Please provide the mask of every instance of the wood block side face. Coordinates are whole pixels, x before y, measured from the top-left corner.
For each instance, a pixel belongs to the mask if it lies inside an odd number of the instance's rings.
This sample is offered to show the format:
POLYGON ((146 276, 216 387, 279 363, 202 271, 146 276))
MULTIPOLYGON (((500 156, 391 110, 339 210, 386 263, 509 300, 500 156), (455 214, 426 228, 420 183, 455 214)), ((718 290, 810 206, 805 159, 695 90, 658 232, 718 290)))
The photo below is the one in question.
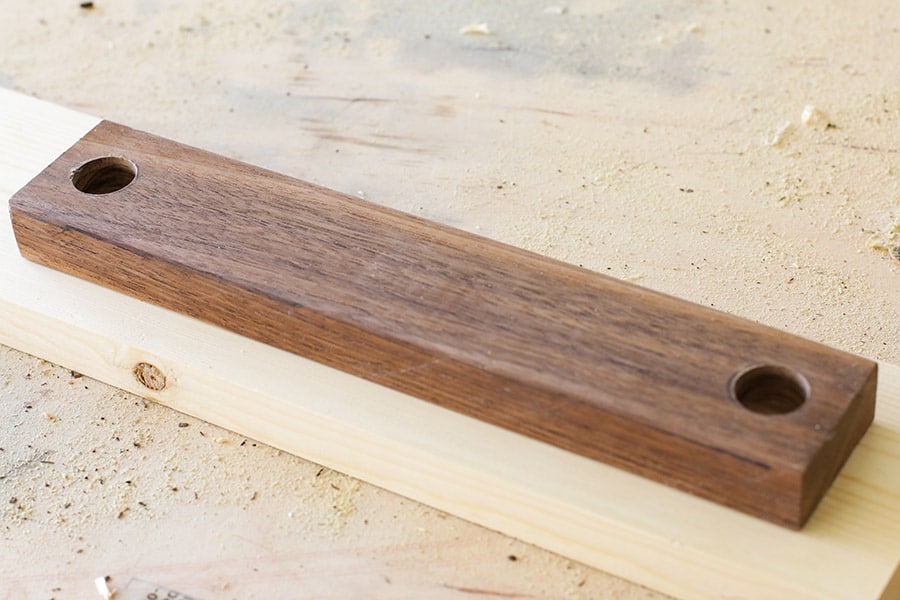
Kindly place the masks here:
POLYGON ((784 525, 800 527, 870 421, 874 399, 872 363, 785 334, 571 266, 113 124, 103 123, 10 200, 17 240, 24 256, 424 399, 784 525), (102 177, 78 171, 82 164, 98 157, 112 157, 112 169, 102 177), (780 412, 801 394, 801 406, 781 414, 763 414, 746 409, 732 397, 736 391, 745 400, 763 403, 764 412, 780 412), (746 372, 757 373, 736 387, 734 378, 746 372), (73 183, 94 188, 95 193, 80 191, 73 183))
POLYGON ((875 416, 875 396, 878 379, 878 364, 873 364, 868 377, 846 410, 842 419, 831 436, 820 446, 819 450, 810 462, 803 478, 804 495, 801 505, 801 513, 804 522, 809 518, 859 441, 867 431, 875 416))

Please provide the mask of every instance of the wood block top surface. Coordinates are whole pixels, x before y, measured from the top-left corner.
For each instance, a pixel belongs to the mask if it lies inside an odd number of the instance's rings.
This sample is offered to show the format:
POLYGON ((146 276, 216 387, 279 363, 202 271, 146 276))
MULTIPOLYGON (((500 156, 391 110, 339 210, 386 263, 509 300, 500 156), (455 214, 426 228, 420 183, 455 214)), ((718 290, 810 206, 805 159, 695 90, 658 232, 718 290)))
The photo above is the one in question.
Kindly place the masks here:
POLYGON ((786 526, 801 527, 872 420, 877 367, 872 362, 765 327, 534 254, 108 122, 103 122, 12 198, 9 206, 19 246, 26 257, 444 406, 786 526))

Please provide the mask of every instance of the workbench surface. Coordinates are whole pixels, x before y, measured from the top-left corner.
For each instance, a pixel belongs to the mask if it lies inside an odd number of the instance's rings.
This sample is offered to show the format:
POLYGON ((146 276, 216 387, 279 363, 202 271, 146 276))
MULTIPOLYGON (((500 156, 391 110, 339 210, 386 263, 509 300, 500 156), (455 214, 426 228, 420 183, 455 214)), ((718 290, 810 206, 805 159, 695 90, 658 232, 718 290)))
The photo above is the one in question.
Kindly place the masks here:
MULTIPOLYGON (((900 363, 900 168, 900 6, 893 2, 824 3, 682 2, 508 2, 408 3, 395 0, 219 3, 146 0, 38 3, 13 0, 0 21, 0 85, 317 183, 790 331, 871 358, 900 363)), ((90 598, 100 575, 120 590, 134 577, 204 598, 661 598, 658 594, 143 400, 11 349, 0 349, 0 598, 90 598)))

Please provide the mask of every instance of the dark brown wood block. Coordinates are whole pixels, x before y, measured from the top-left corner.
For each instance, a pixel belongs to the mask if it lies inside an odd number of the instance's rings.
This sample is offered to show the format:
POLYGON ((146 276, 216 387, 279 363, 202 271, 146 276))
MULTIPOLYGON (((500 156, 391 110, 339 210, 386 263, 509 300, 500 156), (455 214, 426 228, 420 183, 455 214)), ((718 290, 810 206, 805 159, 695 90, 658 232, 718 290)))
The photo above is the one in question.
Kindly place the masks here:
POLYGON ((10 200, 11 217, 22 254, 28 258, 273 345, 420 398, 789 527, 802 527, 872 420, 877 370, 873 362, 731 316, 560 262, 105 121, 66 152, 10 200))

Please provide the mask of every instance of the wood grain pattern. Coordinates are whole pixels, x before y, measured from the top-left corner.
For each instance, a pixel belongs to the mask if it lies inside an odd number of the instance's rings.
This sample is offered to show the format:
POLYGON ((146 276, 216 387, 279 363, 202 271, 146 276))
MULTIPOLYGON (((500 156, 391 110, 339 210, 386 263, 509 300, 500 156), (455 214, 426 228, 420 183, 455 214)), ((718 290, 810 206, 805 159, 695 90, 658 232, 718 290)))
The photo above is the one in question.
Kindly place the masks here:
MULTIPOLYGON (((457 411, 607 463, 783 525, 799 528, 809 516, 873 418, 876 364, 783 333, 558 262, 104 121, 12 198, 10 207, 19 247, 27 257, 457 411), (756 365, 773 365, 797 374, 808 401, 788 414, 768 415, 749 411, 729 397, 730 382, 739 372, 756 365), (86 194, 73 187, 69 176, 85 162, 103 156, 126 157, 140 169, 134 183, 115 193, 86 194)), ((784 396, 785 378, 766 377, 756 388, 784 396)))

